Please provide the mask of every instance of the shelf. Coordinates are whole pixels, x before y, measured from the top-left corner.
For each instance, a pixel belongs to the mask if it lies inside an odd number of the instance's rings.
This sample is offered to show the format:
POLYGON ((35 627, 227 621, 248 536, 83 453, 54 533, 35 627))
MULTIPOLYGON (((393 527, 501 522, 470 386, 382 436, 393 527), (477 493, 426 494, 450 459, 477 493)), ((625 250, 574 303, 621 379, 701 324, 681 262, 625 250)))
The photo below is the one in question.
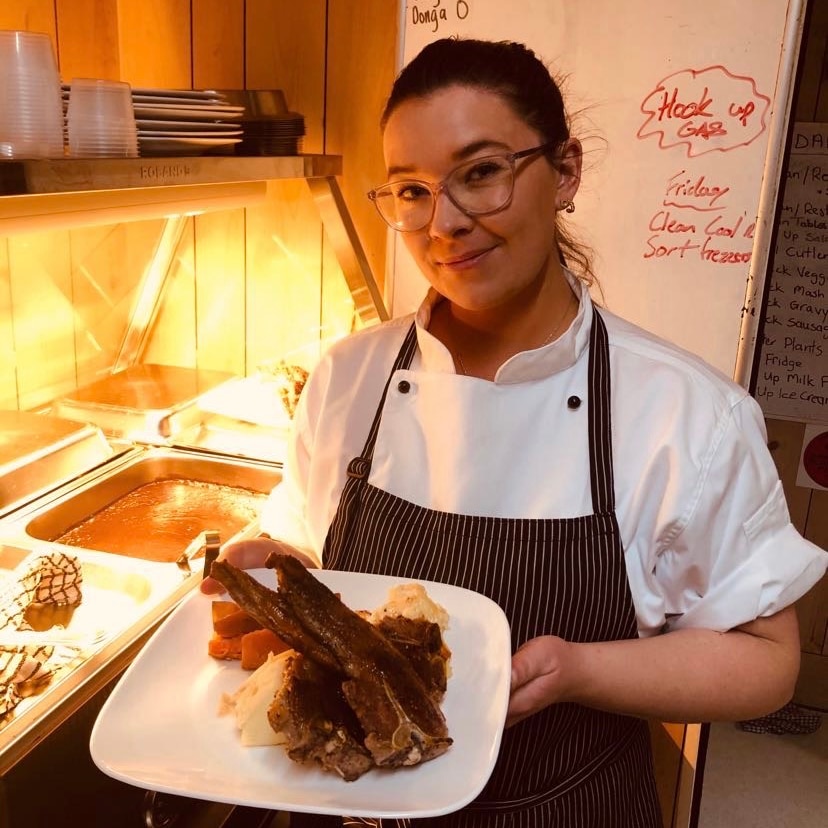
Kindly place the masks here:
POLYGON ((305 154, 293 156, 200 156, 123 159, 70 159, 0 160, 0 235, 24 232, 163 217, 250 206, 265 199, 267 180, 306 180, 355 303, 355 309, 362 322, 368 324, 389 318, 383 299, 351 219, 336 178, 342 171, 342 156, 305 154))
POLYGON ((209 184, 223 184, 284 179, 324 178, 341 174, 342 160, 340 156, 310 155, 253 157, 221 156, 158 157, 130 159, 70 159, 0 160, 0 196, 82 193, 128 189, 209 184))

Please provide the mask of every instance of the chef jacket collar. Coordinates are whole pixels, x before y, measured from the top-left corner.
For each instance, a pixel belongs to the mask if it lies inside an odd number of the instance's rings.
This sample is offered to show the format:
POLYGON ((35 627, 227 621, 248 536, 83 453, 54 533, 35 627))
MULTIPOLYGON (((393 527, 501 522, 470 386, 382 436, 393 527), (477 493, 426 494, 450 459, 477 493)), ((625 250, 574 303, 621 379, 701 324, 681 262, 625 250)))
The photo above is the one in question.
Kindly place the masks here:
MULTIPOLYGON (((494 383, 509 384, 539 380, 572 367, 587 347, 593 312, 591 298, 585 285, 570 272, 565 270, 566 277, 579 301, 579 307, 575 318, 567 330, 557 340, 538 348, 518 353, 504 362, 497 371, 494 379, 494 383)), ((446 299, 431 287, 416 314, 415 319, 422 369, 426 371, 449 373, 455 373, 453 357, 443 343, 430 333, 428 329, 434 308, 446 299)))

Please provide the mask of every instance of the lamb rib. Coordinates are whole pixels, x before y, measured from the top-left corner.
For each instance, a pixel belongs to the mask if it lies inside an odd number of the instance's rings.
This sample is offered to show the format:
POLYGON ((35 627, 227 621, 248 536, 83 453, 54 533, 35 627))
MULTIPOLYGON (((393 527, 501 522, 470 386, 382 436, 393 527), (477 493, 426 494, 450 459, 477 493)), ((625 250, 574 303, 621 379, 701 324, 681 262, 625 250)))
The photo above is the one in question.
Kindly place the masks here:
POLYGON ((272 553, 266 564, 277 572, 279 593, 269 590, 247 574, 224 562, 213 564, 211 574, 225 586, 233 599, 265 626, 271 629, 306 657, 345 676, 341 689, 365 732, 365 745, 378 767, 397 767, 426 761, 444 753, 452 743, 442 711, 406 657, 371 624, 340 601, 338 597, 292 556, 272 553))
POLYGON ((373 759, 364 745, 364 735, 354 713, 344 697, 337 677, 316 663, 298 653, 293 653, 285 666, 282 683, 268 709, 268 719, 273 729, 284 736, 289 757, 296 762, 316 762, 325 770, 336 772, 347 781, 353 781, 373 767, 373 759))
POLYGON ((343 671, 330 650, 323 644, 311 636, 292 615, 290 607, 286 606, 282 595, 266 587, 243 570, 237 568, 223 561, 216 561, 212 564, 210 574, 226 588, 231 598, 243 609, 264 627, 277 634, 288 645, 337 674, 342 675, 343 671))

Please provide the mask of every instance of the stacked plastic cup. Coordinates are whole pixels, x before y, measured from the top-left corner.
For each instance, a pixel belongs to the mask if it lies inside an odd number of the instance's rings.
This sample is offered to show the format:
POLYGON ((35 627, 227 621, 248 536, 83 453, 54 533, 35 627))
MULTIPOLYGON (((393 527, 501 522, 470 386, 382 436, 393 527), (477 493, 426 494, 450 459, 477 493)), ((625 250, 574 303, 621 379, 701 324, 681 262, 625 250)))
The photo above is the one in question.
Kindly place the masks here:
POLYGON ((81 78, 73 78, 70 84, 67 111, 67 128, 69 155, 73 157, 138 157, 138 138, 130 84, 123 82, 81 78))
POLYGON ((0 35, 0 158, 58 158, 64 156, 63 125, 60 79, 51 40, 47 34, 34 32, 1 30, 0 35))

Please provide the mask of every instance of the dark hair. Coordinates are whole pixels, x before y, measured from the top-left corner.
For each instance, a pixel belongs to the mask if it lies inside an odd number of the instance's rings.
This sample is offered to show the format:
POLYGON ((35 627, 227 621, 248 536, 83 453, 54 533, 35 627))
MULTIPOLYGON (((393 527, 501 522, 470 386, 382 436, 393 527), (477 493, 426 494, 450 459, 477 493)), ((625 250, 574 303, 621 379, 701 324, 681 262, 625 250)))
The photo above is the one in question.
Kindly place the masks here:
MULTIPOLYGON (((560 165, 559 151, 570 136, 569 120, 559 86, 544 64, 531 49, 520 43, 457 38, 446 38, 429 43, 402 70, 396 79, 386 103, 380 122, 383 129, 394 111, 405 101, 424 97, 453 85, 474 87, 495 93, 504 98, 519 117, 542 137, 543 143, 551 143, 552 149, 546 154, 551 164, 560 165)), ((562 260, 569 264, 576 263, 579 277, 590 285, 594 279, 591 268, 590 253, 556 222, 556 233, 562 260)))

